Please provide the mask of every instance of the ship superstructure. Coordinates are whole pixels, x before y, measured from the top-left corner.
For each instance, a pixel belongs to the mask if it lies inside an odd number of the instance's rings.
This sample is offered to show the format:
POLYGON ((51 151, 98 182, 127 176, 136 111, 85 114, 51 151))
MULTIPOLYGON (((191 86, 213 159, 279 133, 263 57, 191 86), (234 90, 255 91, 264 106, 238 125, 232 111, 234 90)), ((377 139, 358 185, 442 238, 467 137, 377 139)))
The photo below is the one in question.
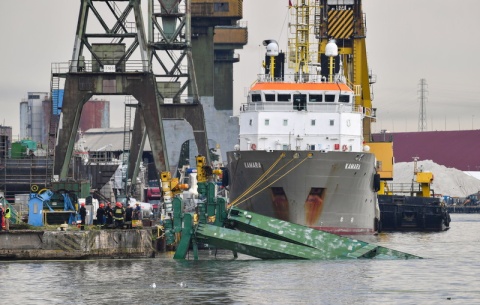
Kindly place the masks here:
POLYGON ((304 83, 268 81, 262 76, 261 80, 252 87, 248 96, 248 103, 243 105, 240 117, 240 150, 291 150, 346 151, 363 151, 363 137, 361 125, 363 117, 362 107, 354 105, 354 95, 352 90, 346 85, 342 83, 314 82, 304 83))

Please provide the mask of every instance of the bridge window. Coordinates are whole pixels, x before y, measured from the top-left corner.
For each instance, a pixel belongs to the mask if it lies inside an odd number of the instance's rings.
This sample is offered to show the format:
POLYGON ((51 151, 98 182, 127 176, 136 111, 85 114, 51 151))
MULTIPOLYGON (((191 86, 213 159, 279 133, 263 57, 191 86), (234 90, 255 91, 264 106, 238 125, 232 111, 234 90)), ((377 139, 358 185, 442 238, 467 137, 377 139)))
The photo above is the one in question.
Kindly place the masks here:
POLYGON ((319 94, 310 94, 309 97, 309 102, 322 102, 323 98, 323 95, 319 94))
POLYGON ((334 119, 330 120, 330 126, 334 126, 334 120, 332 120, 334 119))
POLYGON ((293 109, 299 111, 306 110, 306 94, 294 94, 293 97, 293 109))
POLYGON ((261 102, 261 94, 252 94, 251 97, 251 101, 254 102, 261 102))
POLYGON ((315 120, 311 120, 311 126, 315 126, 316 122, 315 120))
POLYGON ((269 119, 265 119, 265 126, 269 126, 269 119))
POLYGON ((278 94, 278 102, 290 102, 291 100, 291 95, 289 94, 278 94))
POLYGON ((344 103, 349 103, 350 101, 350 96, 348 95, 340 95, 339 98, 339 102, 344 103))
POLYGON ((275 94, 265 94, 265 100, 268 102, 275 102, 275 94))
POLYGON ((335 95, 333 94, 325 94, 325 102, 335 102, 335 95))
POLYGON ((283 121, 283 126, 288 126, 288 121, 289 120, 285 119, 283 121))

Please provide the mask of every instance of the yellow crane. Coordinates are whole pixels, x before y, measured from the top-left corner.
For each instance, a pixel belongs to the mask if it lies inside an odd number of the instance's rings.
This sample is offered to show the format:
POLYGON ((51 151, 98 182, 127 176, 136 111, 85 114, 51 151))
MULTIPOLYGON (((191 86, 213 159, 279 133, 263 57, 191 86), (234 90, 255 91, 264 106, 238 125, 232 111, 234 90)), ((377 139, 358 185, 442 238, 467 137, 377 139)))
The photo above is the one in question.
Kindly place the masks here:
POLYGON ((331 80, 331 71, 343 77, 346 82, 355 91, 355 105, 365 113, 363 124, 363 136, 366 144, 375 155, 377 159, 377 171, 380 175, 382 181, 379 193, 383 193, 387 180, 393 180, 393 146, 392 141, 372 142, 371 126, 376 120, 376 110, 372 104, 372 85, 377 79, 368 68, 366 46, 366 20, 361 0, 296 0, 291 2, 292 21, 289 28, 294 35, 289 41, 289 67, 293 69, 298 76, 312 74, 309 70, 314 68, 326 79, 331 80), (326 55, 327 43, 334 39, 338 49, 338 55, 334 58, 332 67, 331 59, 326 55))

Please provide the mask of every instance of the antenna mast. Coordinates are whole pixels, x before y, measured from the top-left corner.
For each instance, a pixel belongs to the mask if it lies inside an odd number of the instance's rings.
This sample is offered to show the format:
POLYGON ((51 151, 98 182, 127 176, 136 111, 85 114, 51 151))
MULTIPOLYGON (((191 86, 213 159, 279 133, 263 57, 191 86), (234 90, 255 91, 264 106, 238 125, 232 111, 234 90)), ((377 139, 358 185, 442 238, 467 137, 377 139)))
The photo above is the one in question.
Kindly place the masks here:
POLYGON ((418 91, 419 95, 418 99, 420 102, 420 107, 418 123, 418 131, 427 131, 427 122, 426 105, 427 99, 428 101, 427 94, 428 96, 427 84, 426 79, 421 78, 419 84, 419 89, 418 91))

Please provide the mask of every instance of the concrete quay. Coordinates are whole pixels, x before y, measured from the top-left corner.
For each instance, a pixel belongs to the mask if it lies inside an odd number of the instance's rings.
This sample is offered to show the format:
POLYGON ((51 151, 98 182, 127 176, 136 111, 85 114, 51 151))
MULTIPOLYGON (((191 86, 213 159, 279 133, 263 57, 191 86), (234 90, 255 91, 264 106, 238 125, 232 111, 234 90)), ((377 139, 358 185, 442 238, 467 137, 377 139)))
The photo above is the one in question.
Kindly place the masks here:
POLYGON ((135 229, 133 230, 109 230, 67 231, 11 230, 8 232, 0 231, 0 260, 42 260, 75 259, 118 258, 147 258, 155 256, 155 250, 152 244, 152 229, 135 229))

